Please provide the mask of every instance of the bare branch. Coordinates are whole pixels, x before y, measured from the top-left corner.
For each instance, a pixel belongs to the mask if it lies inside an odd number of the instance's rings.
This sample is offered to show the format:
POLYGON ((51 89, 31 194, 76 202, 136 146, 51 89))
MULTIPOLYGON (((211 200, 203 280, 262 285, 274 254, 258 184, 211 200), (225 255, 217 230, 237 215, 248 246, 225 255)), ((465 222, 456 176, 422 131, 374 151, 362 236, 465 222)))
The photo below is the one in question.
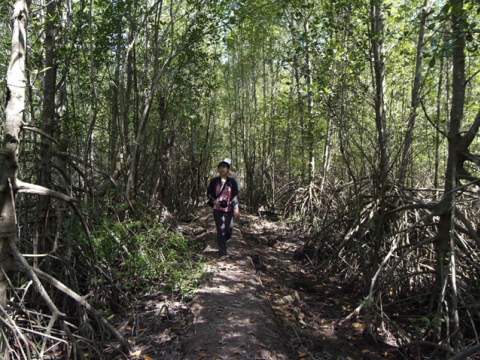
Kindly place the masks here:
MULTIPOLYGON (((23 182, 19 180, 16 180, 16 185, 18 189, 18 192, 34 194, 48 196, 64 201, 68 203, 74 202, 75 200, 66 195, 61 193, 44 187, 39 185, 28 183, 23 182)), ((0 191, 2 190, 0 186, 0 191)))
POLYGON ((30 130, 43 136, 47 138, 51 141, 55 143, 59 146, 61 146, 57 139, 51 136, 42 130, 36 127, 28 126, 23 125, 22 128, 24 130, 30 130))
POLYGON ((41 278, 49 283, 60 291, 74 300, 80 305, 84 307, 95 316, 97 320, 103 325, 118 339, 125 349, 131 350, 131 346, 126 340, 118 331, 118 330, 105 319, 100 312, 99 312, 92 306, 88 302, 85 297, 78 294, 50 275, 36 268, 31 269, 41 278))
POLYGON ((32 269, 32 268, 26 261, 18 249, 15 242, 14 238, 10 237, 9 245, 14 256, 21 265, 23 269, 34 283, 38 291, 52 312, 52 319, 63 318, 67 316, 60 311, 53 302, 50 297, 47 293, 40 281, 32 269))

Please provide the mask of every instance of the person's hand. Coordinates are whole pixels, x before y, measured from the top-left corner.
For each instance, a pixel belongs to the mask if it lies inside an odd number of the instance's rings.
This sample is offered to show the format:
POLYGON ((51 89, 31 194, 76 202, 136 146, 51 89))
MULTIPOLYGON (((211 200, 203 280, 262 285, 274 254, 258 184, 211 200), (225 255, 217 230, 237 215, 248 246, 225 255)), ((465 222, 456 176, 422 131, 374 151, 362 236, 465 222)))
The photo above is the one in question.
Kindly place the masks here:
POLYGON ((235 217, 238 217, 240 213, 238 208, 235 208, 233 211, 235 217))

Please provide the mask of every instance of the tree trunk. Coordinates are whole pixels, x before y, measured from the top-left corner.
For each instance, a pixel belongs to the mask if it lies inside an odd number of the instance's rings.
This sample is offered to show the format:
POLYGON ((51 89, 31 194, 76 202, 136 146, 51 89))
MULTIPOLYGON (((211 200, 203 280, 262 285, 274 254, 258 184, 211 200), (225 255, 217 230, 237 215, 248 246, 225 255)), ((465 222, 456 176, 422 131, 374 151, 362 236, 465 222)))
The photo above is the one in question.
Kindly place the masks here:
MULTIPOLYGON (((433 184, 435 189, 438 189, 439 182, 439 178, 440 174, 439 175, 440 152, 440 136, 441 132, 439 130, 441 116, 442 92, 443 79, 444 65, 444 59, 442 56, 440 63, 440 73, 438 81, 437 89, 436 108, 436 117, 435 121, 437 125, 437 128, 435 134, 435 142, 434 173, 434 177, 433 184)), ((447 91, 447 97, 446 101, 448 102, 448 89, 447 91)), ((447 89, 450 87, 446 86, 447 89)))
POLYGON ((6 102, 3 147, 0 153, 2 165, 0 169, 0 306, 6 307, 6 294, 8 283, 4 275, 16 269, 16 264, 12 256, 9 244, 12 240, 17 241, 18 229, 15 210, 15 195, 17 191, 17 183, 19 140, 19 135, 22 122, 25 104, 25 88, 26 26, 28 15, 27 1, 19 0, 15 4, 12 19, 12 50, 6 78, 6 91, 7 97, 6 102))
MULTIPOLYGON (((46 134, 52 136, 57 127, 55 123, 55 103, 56 81, 57 70, 55 52, 55 29, 56 1, 50 1, 46 7, 46 12, 44 17, 45 25, 44 50, 45 55, 44 60, 44 68, 42 90, 43 98, 41 122, 42 120, 42 131, 46 134)), ((43 135, 41 143, 41 155, 38 184, 50 188, 51 186, 51 151, 50 151, 52 140, 48 137, 43 135)))
MULTIPOLYGON (((459 184, 458 177, 462 165, 460 158, 464 145, 461 133, 464 114, 465 90, 465 41, 462 16, 463 10, 463 0, 451 0, 452 28, 453 56, 452 91, 452 98, 448 136, 448 155, 445 176, 444 196, 439 210, 440 216, 437 232, 436 251, 436 275, 432 297, 432 305, 437 305, 437 311, 442 311, 447 295, 447 284, 450 272, 449 266, 453 248, 454 217, 456 201, 456 188, 459 184)), ((458 324, 453 320, 451 332, 455 332, 458 324)), ((457 310, 449 304, 448 309, 453 313, 457 310)), ((455 293, 450 294, 455 297, 455 293)))
MULTIPOLYGON (((307 129, 307 138, 309 162, 308 163, 308 182, 311 187, 313 185, 315 177, 315 141, 314 130, 313 107, 313 74, 312 76, 313 68, 311 56, 312 46, 310 40, 307 40, 305 55, 305 74, 307 90, 307 129)), ((304 31, 307 35, 310 32, 309 21, 306 17, 304 24, 304 31)), ((312 201, 311 197, 309 201, 310 209, 313 209, 312 201)))
POLYGON ((323 154, 322 169, 322 176, 320 186, 321 190, 323 190, 325 185, 327 181, 328 174, 330 167, 332 155, 332 150, 333 128, 333 124, 332 117, 328 117, 326 129, 326 135, 323 154))
POLYGON ((429 0, 425 0, 422 9, 422 13, 417 44, 417 50, 416 59, 414 80, 411 98, 411 107, 407 124, 407 130, 405 137, 398 179, 398 183, 403 187, 406 177, 408 168, 411 163, 412 155, 412 143, 413 135, 419 102, 419 95, 423 54, 426 18, 430 9, 429 0))
POLYGON ((384 237, 385 205, 385 194, 387 186, 389 167, 389 162, 387 146, 388 142, 387 138, 386 121, 385 88, 386 88, 385 77, 384 31, 383 6, 383 0, 371 0, 370 6, 371 16, 371 41, 374 63, 375 112, 375 122, 377 131, 378 163, 374 178, 375 195, 379 204, 375 230, 374 243, 372 273, 375 273, 379 263, 379 258, 380 244, 384 237))
MULTIPOLYGON (((41 146, 37 172, 38 176, 37 184, 48 188, 52 188, 52 142, 55 130, 59 129, 58 122, 55 121, 55 100, 57 69, 55 44, 56 38, 56 20, 57 2, 54 0, 47 4, 43 18, 44 28, 44 36, 43 40, 44 56, 42 87, 42 93, 43 97, 41 119, 41 128, 44 134, 49 136, 41 136, 41 146)), ((43 234, 43 240, 48 233, 49 223, 47 217, 50 201, 50 197, 41 197, 36 208, 37 213, 35 219, 35 234, 43 234)), ((33 246, 34 253, 38 253, 41 242, 36 235, 33 246)), ((33 261, 37 264, 37 257, 33 261)), ((45 252, 45 249, 40 250, 45 252)))

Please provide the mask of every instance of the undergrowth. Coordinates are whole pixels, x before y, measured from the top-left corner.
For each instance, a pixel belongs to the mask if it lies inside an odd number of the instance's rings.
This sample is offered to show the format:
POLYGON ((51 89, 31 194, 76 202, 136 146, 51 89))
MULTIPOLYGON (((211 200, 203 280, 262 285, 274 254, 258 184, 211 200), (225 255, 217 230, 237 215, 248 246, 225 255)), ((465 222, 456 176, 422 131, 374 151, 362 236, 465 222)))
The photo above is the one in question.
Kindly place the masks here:
POLYGON ((0 307, 3 314, 0 329, 0 358, 33 359, 25 354, 38 354, 38 358, 57 358, 57 354, 63 351, 75 351, 71 358, 77 359, 91 358, 100 359, 103 344, 115 339, 125 350, 129 347, 124 337, 116 330, 117 318, 123 321, 134 321, 137 299, 149 294, 159 294, 186 299, 192 296, 204 277, 209 276, 201 259, 196 253, 197 249, 175 228, 174 224, 161 220, 154 211, 137 211, 124 221, 112 220, 102 214, 102 210, 85 208, 84 213, 89 215, 82 224, 74 217, 65 217, 55 237, 46 235, 35 243, 35 239, 26 239, 20 243, 22 253, 27 254, 37 253, 43 255, 36 257, 27 256, 25 261, 39 274, 37 278, 33 272, 27 276, 24 270, 9 274, 10 287, 7 307, 0 307), (65 319, 57 315, 65 313, 65 319))
POLYGON ((203 265, 201 259, 195 256, 196 249, 194 245, 189 244, 187 239, 180 233, 172 229, 168 229, 161 223, 153 219, 140 220, 132 218, 123 222, 106 220, 96 226, 92 233, 92 238, 95 251, 100 264, 115 274, 122 289, 134 297, 139 293, 149 291, 153 289, 178 294, 184 297, 191 297, 204 277, 202 269, 203 265))

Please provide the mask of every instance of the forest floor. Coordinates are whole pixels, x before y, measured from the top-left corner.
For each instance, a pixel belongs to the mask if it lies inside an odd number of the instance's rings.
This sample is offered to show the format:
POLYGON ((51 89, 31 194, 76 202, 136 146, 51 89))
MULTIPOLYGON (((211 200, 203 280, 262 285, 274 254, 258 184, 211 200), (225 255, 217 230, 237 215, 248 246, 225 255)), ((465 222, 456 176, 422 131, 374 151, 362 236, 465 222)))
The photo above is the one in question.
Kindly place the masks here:
MULTIPOLYGON (((302 236, 274 219, 243 214, 236 221, 233 237, 228 243, 228 257, 217 258, 215 227, 210 208, 205 208, 195 218, 181 224, 181 232, 192 242, 202 242, 204 250, 200 256, 207 260, 206 271, 208 278, 198 290, 194 298, 187 302, 173 299, 167 294, 153 292, 142 297, 136 305, 137 319, 135 336, 130 336, 129 340, 135 347, 128 359, 203 360, 230 360, 234 359, 269 360, 312 359, 407 359, 397 348, 383 343, 375 345, 362 335, 364 327, 361 321, 340 322, 358 306, 359 299, 352 298, 344 287, 334 279, 320 281, 311 272, 311 263, 294 259, 295 250, 303 246, 302 236)), ((127 337, 134 332, 128 325, 124 330, 127 337)))

